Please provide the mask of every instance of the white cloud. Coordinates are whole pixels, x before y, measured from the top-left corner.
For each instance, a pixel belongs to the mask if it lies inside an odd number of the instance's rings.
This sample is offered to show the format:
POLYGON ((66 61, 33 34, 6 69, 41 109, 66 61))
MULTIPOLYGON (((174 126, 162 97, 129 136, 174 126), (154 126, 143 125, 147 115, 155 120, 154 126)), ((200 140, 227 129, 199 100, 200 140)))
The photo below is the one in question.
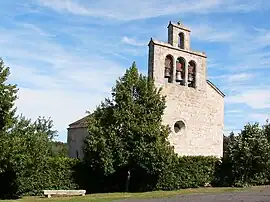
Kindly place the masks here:
POLYGON ((227 77, 228 81, 229 82, 233 82, 246 81, 251 79, 256 76, 254 75, 256 74, 239 73, 241 74, 234 74, 227 77))
POLYGON ((133 46, 146 46, 146 43, 140 42, 139 43, 136 39, 127 37, 128 36, 125 36, 122 38, 122 42, 133 46))
POLYGON ((228 96, 225 100, 227 104, 231 104, 240 103, 245 104, 253 108, 254 109, 269 109, 270 107, 270 90, 269 92, 270 86, 266 89, 260 89, 244 91, 238 95, 228 96))
MULTIPOLYGON (((185 0, 171 0, 173 1, 165 0, 161 1, 157 0, 138 1, 131 6, 129 1, 121 0, 107 1, 109 0, 101 0, 94 2, 89 3, 88 1, 84 0, 80 1, 76 0, 38 0, 42 5, 50 8, 57 11, 62 12, 67 12, 78 15, 117 19, 118 20, 132 20, 148 18, 152 17, 156 17, 164 15, 180 14, 197 13, 201 13, 208 14, 212 12, 245 12, 257 9, 262 7, 262 2, 258 0, 251 0, 251 2, 246 3, 242 3, 241 0, 203 0, 205 1, 197 0, 193 0, 193 2, 185 0)), ((263 5, 266 7, 266 4, 263 5)))
POLYGON ((242 110, 228 110, 224 113, 229 114, 230 114, 234 116, 235 114, 239 114, 243 112, 242 110))
POLYGON ((270 112, 269 114, 263 113, 253 113, 249 114, 250 119, 253 120, 257 120, 255 121, 261 124, 261 125, 265 124, 266 120, 270 118, 270 112))
POLYGON ((23 113, 26 117, 30 117, 34 120, 39 116, 51 117, 54 122, 55 128, 59 131, 60 135, 59 139, 66 142, 66 136, 68 124, 73 122, 86 115, 86 110, 93 110, 96 105, 100 104, 100 101, 104 100, 104 96, 108 94, 104 93, 82 92, 78 91, 59 90, 50 89, 46 90, 24 88, 20 88, 18 94, 19 98, 16 103, 18 109, 17 113, 23 113))
MULTIPOLYGON (((40 6, 25 3, 23 9, 17 1, 16 12, 8 12, 0 8, 10 20, 9 29, 4 26, 0 29, 0 54, 11 68, 11 81, 18 83, 20 88, 18 104, 20 111, 31 118, 35 118, 39 115, 51 116, 55 122, 57 130, 64 131, 61 135, 65 136, 65 129, 69 123, 84 115, 85 110, 92 108, 97 104, 107 95, 118 76, 122 75, 124 70, 120 62, 130 60, 131 56, 147 56, 147 47, 145 41, 152 37, 167 40, 167 34, 166 25, 157 21, 152 21, 141 20, 137 22, 126 22, 131 20, 143 19, 166 15, 172 20, 177 16, 187 19, 197 19, 192 22, 186 21, 182 22, 193 29, 190 36, 202 41, 213 42, 222 42, 224 46, 229 47, 225 53, 216 46, 215 55, 209 57, 211 67, 211 71, 215 71, 215 75, 220 74, 219 70, 224 70, 221 75, 214 78, 221 83, 220 87, 227 90, 226 104, 244 103, 253 108, 252 113, 256 114, 257 109, 269 109, 269 96, 267 79, 258 79, 258 76, 267 77, 267 73, 258 72, 258 69, 265 69, 270 67, 269 52, 260 50, 269 44, 269 30, 247 24, 247 30, 243 24, 232 23, 226 19, 206 21, 211 13, 224 12, 247 12, 261 8, 269 6, 269 1, 253 0, 246 2, 239 0, 195 0, 191 1, 183 0, 159 0, 138 1, 130 6, 130 1, 118 0, 113 1, 103 0, 92 2, 85 0, 36 0, 40 6), (53 11, 45 15, 50 15, 55 22, 51 23, 40 22, 36 19, 23 18, 20 23, 12 24, 12 20, 20 18, 14 16, 26 13, 32 9, 41 13, 49 10, 44 8, 71 15, 54 15, 53 11), (256 69, 256 73, 244 72, 244 69, 256 69), (229 59, 238 59, 235 61, 229 64, 229 59), (201 14, 207 17, 196 18, 201 14), (264 86, 258 84, 264 80, 264 86), (113 20, 127 21, 121 22, 113 20), (216 66, 220 67, 218 71, 216 66), (117 63, 116 59, 120 59, 117 63)), ((244 113, 239 109, 233 108, 225 114, 239 117, 244 113)), ((239 122, 234 119, 229 126, 239 122)), ((9 3, 9 11, 14 7, 9 3)), ((147 68, 147 58, 143 63, 147 68)), ((146 67, 142 70, 147 72, 146 67)))
POLYGON ((211 42, 230 42, 236 38, 239 34, 239 30, 232 30, 224 26, 220 27, 216 27, 209 25, 211 24, 204 23, 206 24, 198 24, 192 25, 190 26, 192 31, 191 34, 191 36, 199 40, 211 42))
POLYGON ((36 25, 28 24, 16 24, 15 28, 9 30, 0 28, 0 55, 4 60, 5 64, 11 68, 10 82, 18 84, 19 90, 18 94, 19 98, 16 103, 18 107, 18 113, 22 113, 27 117, 34 119, 40 116, 52 117, 55 127, 59 132, 59 140, 66 141, 66 130, 68 124, 85 115, 86 110, 93 110, 105 97, 110 96, 111 87, 115 84, 115 80, 124 73, 125 68, 120 64, 103 56, 91 52, 91 46, 87 49, 71 50, 61 45, 61 41, 55 41, 51 39, 51 34, 36 25))
POLYGON ((225 82, 222 83, 226 83, 230 86, 236 85, 236 83, 243 82, 253 79, 256 75, 254 72, 254 74, 248 73, 240 73, 236 74, 230 74, 215 76, 209 76, 209 79, 221 79, 225 82))
POLYGON ((84 5, 80 4, 75 1, 71 0, 39 0, 40 3, 44 6, 50 7, 55 10, 62 11, 67 11, 74 14, 87 15, 95 15, 95 12, 92 12, 91 9, 86 8, 84 5))

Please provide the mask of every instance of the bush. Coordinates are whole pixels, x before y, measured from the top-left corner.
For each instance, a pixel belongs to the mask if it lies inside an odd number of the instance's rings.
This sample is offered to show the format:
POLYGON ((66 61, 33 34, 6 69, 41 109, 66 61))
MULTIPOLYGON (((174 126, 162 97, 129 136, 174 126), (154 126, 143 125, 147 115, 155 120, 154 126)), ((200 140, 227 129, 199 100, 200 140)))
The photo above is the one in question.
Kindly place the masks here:
POLYGON ((258 123, 253 124, 247 124, 238 136, 234 136, 232 133, 228 138, 228 146, 226 149, 225 154, 222 160, 222 164, 219 165, 216 170, 216 179, 215 183, 219 186, 240 186, 240 187, 252 185, 262 185, 269 184, 270 170, 270 146, 266 131, 267 129, 266 125, 265 127, 261 128, 258 123))
POLYGON ((64 189, 76 189, 79 187, 78 186, 75 182, 74 176, 75 168, 79 161, 77 159, 73 159, 65 157, 49 157, 40 172, 37 172, 35 183, 37 185, 34 190, 36 190, 36 194, 40 194, 40 191, 46 189, 51 189, 55 190, 64 189))
POLYGON ((183 157, 178 157, 175 161, 170 167, 171 168, 162 173, 159 177, 156 187, 157 190, 174 190, 184 188, 195 188, 203 186, 207 183, 211 183, 214 179, 215 168, 217 163, 219 159, 215 157, 193 156, 185 156, 183 157))
POLYGON ((26 195, 40 195, 44 189, 75 189, 79 187, 75 182, 74 173, 74 169, 78 162, 78 159, 72 159, 64 157, 48 157, 44 162, 40 162, 41 164, 34 168, 29 166, 27 169, 17 170, 12 169, 7 170, 0 175, 1 186, 1 190, 0 197, 3 198, 18 197, 26 195))

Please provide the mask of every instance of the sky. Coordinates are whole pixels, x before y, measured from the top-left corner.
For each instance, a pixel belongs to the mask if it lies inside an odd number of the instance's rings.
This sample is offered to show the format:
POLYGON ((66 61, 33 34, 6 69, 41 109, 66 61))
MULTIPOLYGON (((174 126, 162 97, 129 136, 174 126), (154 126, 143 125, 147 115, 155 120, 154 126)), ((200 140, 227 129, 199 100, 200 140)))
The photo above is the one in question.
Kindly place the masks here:
POLYGON ((67 142, 67 129, 69 124, 86 115, 86 111, 93 111, 105 97, 109 97, 111 89, 118 78, 122 76, 127 68, 135 61, 140 72, 146 75, 148 58, 148 43, 151 38, 161 41, 167 42, 167 26, 169 21, 176 22, 180 20, 187 27, 191 28, 191 49, 207 53, 207 78, 225 93, 225 135, 232 131, 239 132, 247 122, 258 122, 263 125, 270 115, 270 0, 149 0, 132 2, 125 0, 101 0, 97 1, 87 0, 0 0, 0 9, 1 24, 0 31, 0 56, 11 71, 9 82, 17 84, 19 89, 18 94, 19 98, 16 102, 17 113, 22 114, 34 120, 39 116, 51 117, 54 122, 54 127, 58 132, 57 140, 67 142))

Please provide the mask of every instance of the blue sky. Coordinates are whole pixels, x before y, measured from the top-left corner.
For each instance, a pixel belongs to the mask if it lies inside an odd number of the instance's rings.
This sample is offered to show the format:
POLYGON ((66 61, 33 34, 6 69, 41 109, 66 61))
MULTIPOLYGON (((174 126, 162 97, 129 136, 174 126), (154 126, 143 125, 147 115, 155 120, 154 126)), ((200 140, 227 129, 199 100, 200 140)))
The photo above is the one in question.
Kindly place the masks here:
POLYGON ((167 26, 170 20, 174 22, 181 20, 183 24, 191 29, 191 46, 193 50, 205 51, 208 57, 208 78, 226 94, 225 101, 225 132, 243 128, 244 123, 257 121, 263 124, 270 114, 270 1, 266 0, 157 0, 137 1, 133 5, 131 1, 121 0, 101 0, 97 1, 81 0, 13 0, 7 1, 1 0, 0 5, 1 26, 0 31, 0 55, 4 60, 6 65, 11 67, 10 82, 18 84, 19 89, 19 97, 17 101, 18 113, 22 113, 26 116, 35 119, 39 116, 52 117, 55 127, 59 132, 58 140, 66 141, 66 136, 68 124, 84 116, 87 109, 92 110, 106 97, 110 96, 110 91, 116 80, 135 61, 140 71, 145 74, 147 70, 147 57, 148 49, 147 45, 151 37, 161 41, 167 41, 167 26))

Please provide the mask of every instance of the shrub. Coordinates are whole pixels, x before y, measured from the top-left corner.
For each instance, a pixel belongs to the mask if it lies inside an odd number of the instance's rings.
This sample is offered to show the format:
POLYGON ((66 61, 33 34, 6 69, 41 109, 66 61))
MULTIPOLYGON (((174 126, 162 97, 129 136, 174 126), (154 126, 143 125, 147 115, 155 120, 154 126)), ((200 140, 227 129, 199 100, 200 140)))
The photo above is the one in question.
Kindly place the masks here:
POLYGON ((170 168, 160 175, 156 187, 157 190, 174 190, 184 188, 194 188, 203 186, 207 183, 211 183, 214 179, 215 168, 217 163, 219 159, 215 157, 193 156, 186 156, 182 157, 178 157, 175 161, 170 167, 170 168))
POLYGON ((2 190, 0 194, 0 198, 18 197, 26 195, 40 195, 44 189, 75 189, 79 186, 75 183, 74 174, 74 169, 78 162, 78 159, 72 159, 64 157, 49 157, 35 167, 27 167, 27 165, 24 165, 24 169, 19 170, 15 170, 14 166, 4 172, 0 174, 1 188, 2 190), (3 188, 8 187, 5 189, 3 188))
POLYGON ((261 128, 258 123, 253 124, 247 124, 238 136, 234 136, 234 134, 231 134, 228 139, 228 146, 226 150, 221 164, 217 167, 216 174, 217 178, 215 183, 219 186, 236 186, 263 185, 269 183, 270 169, 270 147, 269 142, 266 131, 267 127, 261 128))
POLYGON ((41 190, 48 189, 52 189, 56 190, 63 189, 77 189, 78 187, 79 186, 75 183, 74 174, 75 170, 75 166, 79 163, 79 160, 65 157, 49 157, 43 167, 36 177, 36 182, 38 186, 35 190, 37 190, 39 194, 41 190), (44 179, 39 179, 42 177, 44 179))

